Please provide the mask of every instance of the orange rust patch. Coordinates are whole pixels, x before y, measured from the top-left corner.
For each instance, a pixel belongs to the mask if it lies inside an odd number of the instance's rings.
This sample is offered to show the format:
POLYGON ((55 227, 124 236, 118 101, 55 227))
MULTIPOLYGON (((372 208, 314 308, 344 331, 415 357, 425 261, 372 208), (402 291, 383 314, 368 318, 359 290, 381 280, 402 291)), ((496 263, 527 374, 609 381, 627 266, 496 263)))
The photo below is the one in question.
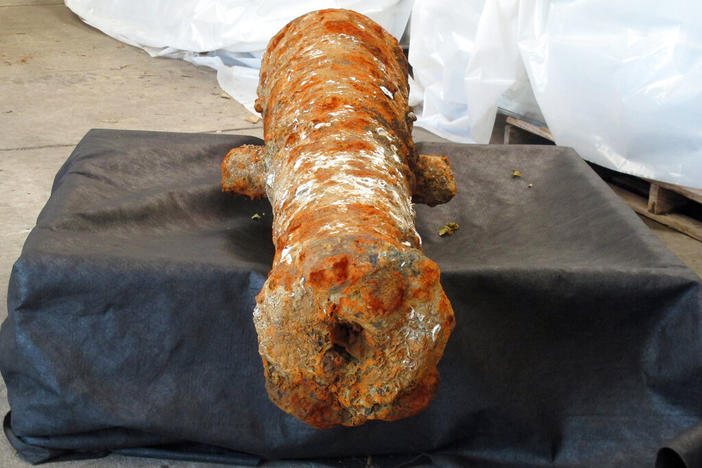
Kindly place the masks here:
POLYGON ((431 260, 425 257, 422 261, 420 265, 421 272, 420 276, 422 279, 422 285, 427 288, 439 282, 440 276, 440 272, 439 268, 437 264, 431 260))
POLYGON ((375 277, 373 286, 370 291, 367 298, 367 303, 375 310, 381 312, 387 312, 396 310, 403 302, 405 290, 405 284, 404 279, 400 273, 396 271, 390 271, 384 270, 381 275, 375 277))
POLYGON ((340 255, 325 259, 323 263, 314 271, 310 272, 309 277, 309 282, 313 287, 320 288, 330 288, 331 286, 341 284, 347 280, 348 276, 349 261, 347 255, 340 255))

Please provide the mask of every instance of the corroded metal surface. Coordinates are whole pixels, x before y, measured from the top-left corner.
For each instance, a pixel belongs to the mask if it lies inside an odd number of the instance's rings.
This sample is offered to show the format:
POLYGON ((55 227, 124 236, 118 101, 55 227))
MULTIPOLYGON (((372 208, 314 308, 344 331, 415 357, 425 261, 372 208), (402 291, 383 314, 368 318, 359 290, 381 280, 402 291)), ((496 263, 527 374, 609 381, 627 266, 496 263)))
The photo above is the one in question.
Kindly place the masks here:
POLYGON ((270 42, 262 63, 256 108, 263 114, 265 146, 232 149, 223 163, 223 188, 252 197, 268 196, 274 212, 273 239, 276 251, 271 272, 257 299, 254 317, 269 397, 282 409, 314 427, 363 424, 368 419, 392 420, 413 415, 428 404, 438 385, 437 365, 454 324, 454 314, 440 284, 438 266, 422 254, 420 238, 415 229, 412 199, 431 205, 448 201, 455 193, 455 183, 446 157, 417 155, 411 136, 412 114, 408 105, 407 62, 395 39, 369 18, 348 10, 324 10, 307 14, 286 25, 270 42))

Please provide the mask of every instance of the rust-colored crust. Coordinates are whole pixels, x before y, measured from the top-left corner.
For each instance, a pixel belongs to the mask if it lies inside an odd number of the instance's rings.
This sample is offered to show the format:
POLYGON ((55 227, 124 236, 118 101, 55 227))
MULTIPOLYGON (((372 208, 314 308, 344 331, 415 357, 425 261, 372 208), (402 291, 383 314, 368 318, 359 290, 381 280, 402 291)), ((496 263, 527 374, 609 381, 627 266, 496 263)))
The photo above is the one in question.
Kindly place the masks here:
POLYGON ((265 147, 246 147, 230 152, 222 166, 223 188, 255 198, 266 194, 273 208, 273 240, 276 250, 271 272, 257 297, 254 318, 269 398, 280 408, 312 426, 359 425, 370 419, 394 420, 415 414, 429 403, 438 385, 437 365, 454 325, 453 309, 440 284, 440 268, 422 253, 421 241, 415 229, 412 199, 430 204, 446 202, 455 194, 455 182, 445 156, 418 156, 411 138, 413 115, 408 105, 407 61, 395 39, 369 18, 348 10, 323 10, 307 14, 286 25, 270 42, 262 61, 256 107, 263 115, 265 147))
POLYGON ((223 191, 230 191, 247 196, 252 199, 261 198, 266 196, 265 187, 265 175, 266 173, 265 162, 262 155, 263 147, 255 145, 243 145, 243 146, 232 149, 225 157, 221 165, 221 172, 222 176, 221 185, 223 191))
POLYGON ((413 193, 413 201, 416 203, 422 203, 431 206, 448 202, 456 195, 456 184, 450 164, 447 156, 439 155, 430 155, 420 154, 417 161, 415 173, 416 175, 416 184, 413 193))

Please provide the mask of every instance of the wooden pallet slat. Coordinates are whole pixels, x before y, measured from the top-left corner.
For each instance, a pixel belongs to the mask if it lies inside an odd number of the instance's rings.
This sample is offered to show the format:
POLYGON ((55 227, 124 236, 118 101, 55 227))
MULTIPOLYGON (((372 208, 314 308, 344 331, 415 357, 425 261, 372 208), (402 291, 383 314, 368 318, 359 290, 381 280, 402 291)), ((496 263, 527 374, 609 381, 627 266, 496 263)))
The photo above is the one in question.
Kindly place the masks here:
POLYGON ((638 213, 685 234, 698 240, 702 241, 702 222, 692 218, 679 214, 674 213, 668 214, 654 214, 648 210, 648 204, 646 199, 614 184, 610 184, 611 188, 638 213))
POLYGON ((507 136, 512 136, 507 134, 510 125, 511 126, 516 127, 532 134, 537 135, 554 143, 555 141, 548 127, 534 124, 530 122, 510 116, 506 117, 505 136, 505 144, 509 144, 507 136))
POLYGON ((656 185, 663 189, 673 192, 682 196, 697 203, 702 204, 702 189, 697 189, 695 188, 682 186, 650 179, 644 179, 652 184, 656 185))
POLYGON ((650 183, 647 209, 650 213, 658 215, 668 214, 685 205, 688 201, 685 197, 673 191, 666 189, 655 183, 650 183))

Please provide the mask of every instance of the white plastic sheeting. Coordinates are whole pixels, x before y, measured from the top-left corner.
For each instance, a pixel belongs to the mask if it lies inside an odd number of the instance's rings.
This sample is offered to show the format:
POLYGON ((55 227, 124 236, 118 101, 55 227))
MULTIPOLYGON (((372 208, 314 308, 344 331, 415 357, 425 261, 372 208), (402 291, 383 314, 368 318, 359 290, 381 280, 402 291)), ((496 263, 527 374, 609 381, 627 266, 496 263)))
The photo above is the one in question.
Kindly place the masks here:
POLYGON ((413 99, 425 102, 416 124, 455 141, 484 143, 488 141, 497 105, 533 118, 540 118, 539 109, 558 144, 574 147, 585 159, 616 170, 662 181, 702 188, 702 3, 684 0, 623 2, 603 0, 416 0, 411 19, 410 56, 416 79, 413 99))
POLYGON ((413 99, 424 102, 416 124, 445 138, 464 143, 488 143, 494 123, 497 103, 500 96, 515 83, 518 69, 521 64, 515 36, 516 31, 510 20, 518 15, 519 0, 416 0, 412 12, 409 58, 413 68, 413 99))
POLYGON ((685 0, 618 2, 604 0, 306 0, 291 2, 280 0, 65 0, 66 5, 91 25, 122 41, 146 49, 151 55, 180 58, 216 69, 220 86, 252 111, 261 55, 270 37, 294 17, 319 8, 349 8, 368 15, 400 39, 412 10, 409 59, 414 71, 411 102, 423 104, 417 124, 453 141, 485 143, 489 140, 497 106, 546 122, 559 145, 573 146, 583 158, 623 172, 702 189, 702 3, 685 0))
POLYGON ((310 11, 327 8, 343 8, 355 10, 370 17, 399 39, 406 28, 413 0, 301 0, 295 1, 271 0, 65 0, 65 4, 85 22, 120 41, 143 49, 153 56, 177 58, 216 69, 219 86, 253 112, 261 56, 270 38, 292 19, 310 11))
POLYGON ((532 0, 523 2, 519 46, 534 93, 547 123, 558 144, 574 147, 584 158, 601 165, 635 175, 678 184, 702 188, 702 2, 685 0, 618 2, 603 0, 545 2, 532 0))

